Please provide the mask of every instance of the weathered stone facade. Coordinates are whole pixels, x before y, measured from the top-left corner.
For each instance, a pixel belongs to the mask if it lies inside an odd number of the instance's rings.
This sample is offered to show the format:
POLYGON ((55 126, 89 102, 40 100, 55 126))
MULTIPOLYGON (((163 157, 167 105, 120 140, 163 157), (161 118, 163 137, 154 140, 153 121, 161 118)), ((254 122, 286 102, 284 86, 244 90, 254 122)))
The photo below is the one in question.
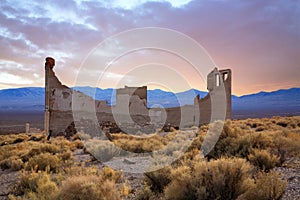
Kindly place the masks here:
POLYGON ((68 137, 75 133, 77 128, 85 127, 84 131, 90 134, 96 134, 103 131, 114 132, 124 131, 129 133, 138 131, 147 132, 153 132, 157 128, 163 128, 164 126, 183 127, 203 124, 208 123, 212 120, 212 100, 215 101, 213 105, 221 108, 215 108, 222 110, 222 106, 226 101, 226 119, 231 118, 231 70, 219 70, 216 68, 208 75, 207 82, 207 87, 209 92, 207 96, 203 98, 196 96, 194 100, 194 105, 186 105, 181 107, 167 108, 147 108, 147 86, 137 87, 125 87, 116 90, 116 106, 109 106, 106 101, 102 101, 94 100, 93 98, 82 93, 71 89, 61 83, 55 75, 53 70, 55 63, 55 59, 47 57, 45 65, 45 129, 46 133, 51 133, 52 136, 63 135, 68 137), (74 123, 74 113, 83 113, 81 118, 76 119, 76 123, 74 123), (97 123, 90 120, 94 114, 97 119, 97 123))
POLYGON ((207 79, 207 88, 209 92, 208 95, 203 98, 196 97, 194 101, 195 105, 199 105, 200 117, 199 121, 200 125, 209 123, 212 119, 212 98, 214 98, 216 102, 217 101, 214 105, 215 106, 217 110, 221 110, 223 108, 219 108, 216 106, 225 106, 225 113, 226 111, 225 119, 231 119, 232 109, 231 90, 232 76, 231 71, 230 69, 222 70, 218 70, 216 67, 213 71, 208 74, 207 79), (223 104, 226 103, 226 105, 223 104))

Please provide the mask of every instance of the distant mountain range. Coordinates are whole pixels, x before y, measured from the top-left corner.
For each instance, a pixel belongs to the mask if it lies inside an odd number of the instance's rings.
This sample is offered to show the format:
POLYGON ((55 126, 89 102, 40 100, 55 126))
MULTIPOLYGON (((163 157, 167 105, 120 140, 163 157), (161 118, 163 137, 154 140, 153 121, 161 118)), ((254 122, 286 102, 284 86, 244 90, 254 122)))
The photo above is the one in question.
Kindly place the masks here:
MULTIPOLYGON (((292 89, 287 89, 270 92, 262 92, 238 97, 233 95, 232 100, 233 118, 258 117, 267 117, 275 115, 300 115, 300 88, 290 88, 292 89)), ((29 87, 25 88, 7 89, 0 90, 0 112, 13 112, 18 111, 22 112, 31 111, 43 111, 44 107, 44 88, 40 87, 29 87)), ((173 107, 181 105, 193 104, 194 98, 198 93, 202 98, 207 95, 207 92, 200 91, 195 89, 177 93, 168 92, 158 89, 153 90, 148 90, 147 97, 148 95, 148 107, 173 107)), ((116 93, 115 89, 104 89, 88 87, 74 87, 73 89, 84 93, 98 100, 107 100, 110 105, 115 104, 115 97, 116 93)))

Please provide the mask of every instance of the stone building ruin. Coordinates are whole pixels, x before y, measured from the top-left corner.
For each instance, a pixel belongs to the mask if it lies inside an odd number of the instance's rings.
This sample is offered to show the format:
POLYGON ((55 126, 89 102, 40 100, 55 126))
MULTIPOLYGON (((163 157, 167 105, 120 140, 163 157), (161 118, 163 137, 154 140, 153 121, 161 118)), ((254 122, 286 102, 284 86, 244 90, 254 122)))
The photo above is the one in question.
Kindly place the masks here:
POLYGON ((45 120, 44 124, 45 132, 54 136, 62 135, 68 137, 77 132, 76 128, 85 127, 84 131, 90 134, 96 134, 103 131, 114 132, 119 132, 121 131, 131 133, 137 130, 144 132, 153 132, 158 127, 162 128, 166 126, 170 126, 179 128, 191 126, 198 126, 209 123, 212 118, 212 98, 215 102, 226 100, 226 114, 225 119, 231 119, 231 85, 232 77, 230 69, 222 70, 215 69, 207 75, 207 88, 209 92, 203 99, 199 95, 194 98, 194 105, 185 105, 180 107, 166 108, 147 108, 147 86, 137 87, 127 87, 116 89, 116 105, 109 105, 106 101, 100 100, 96 100, 91 97, 86 95, 81 92, 73 90, 62 84, 56 76, 53 69, 55 65, 55 60, 47 56, 45 66, 45 120), (87 118, 77 119, 80 123, 74 123, 74 112, 83 113, 87 116, 93 113, 96 115, 98 123, 96 124, 87 118), (225 93, 225 97, 220 96, 225 93))

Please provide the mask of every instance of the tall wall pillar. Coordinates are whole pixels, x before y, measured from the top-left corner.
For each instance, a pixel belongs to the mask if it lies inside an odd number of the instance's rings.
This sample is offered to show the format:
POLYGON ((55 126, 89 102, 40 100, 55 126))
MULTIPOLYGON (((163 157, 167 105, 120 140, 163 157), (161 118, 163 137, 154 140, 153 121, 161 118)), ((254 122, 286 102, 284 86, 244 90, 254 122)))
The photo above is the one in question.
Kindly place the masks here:
POLYGON ((49 57, 48 57, 44 60, 46 60, 45 65, 45 105, 44 122, 44 129, 46 134, 49 135, 50 129, 49 131, 50 121, 50 111, 51 113, 50 104, 50 85, 49 80, 50 74, 50 70, 52 70, 55 65, 55 61, 53 58, 49 57))

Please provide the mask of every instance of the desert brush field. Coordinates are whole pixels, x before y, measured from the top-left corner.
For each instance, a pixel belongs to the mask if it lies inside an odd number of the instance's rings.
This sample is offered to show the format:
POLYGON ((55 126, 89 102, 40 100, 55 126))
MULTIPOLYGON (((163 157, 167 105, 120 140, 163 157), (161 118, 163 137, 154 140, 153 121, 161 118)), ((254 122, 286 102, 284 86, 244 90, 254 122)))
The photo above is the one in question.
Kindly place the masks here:
MULTIPOLYGON (((170 142, 180 130, 171 129, 168 133, 159 133, 147 138, 140 138, 125 134, 110 134, 109 139, 102 143, 86 134, 79 133, 68 139, 61 137, 53 137, 48 141, 45 134, 12 134, 0 135, 0 199, 30 199, 49 200, 54 199, 69 200, 74 199, 83 200, 87 199, 104 200, 130 199, 147 200, 166 199, 170 200, 197 199, 239 199, 275 200, 280 199, 300 199, 300 116, 293 117, 276 117, 259 119, 231 120, 226 121, 218 141, 214 147, 204 158, 200 156, 201 147, 208 129, 208 125, 201 126, 191 144, 182 156, 170 165, 156 171, 143 173, 130 173, 112 169, 95 158, 97 153, 101 149, 103 161, 109 161, 119 154, 113 146, 117 146, 127 151, 138 153, 152 152, 161 148, 170 142)), ((178 152, 171 146, 168 150, 171 155, 178 152)), ((175 145, 181 145, 180 137, 175 145)))

